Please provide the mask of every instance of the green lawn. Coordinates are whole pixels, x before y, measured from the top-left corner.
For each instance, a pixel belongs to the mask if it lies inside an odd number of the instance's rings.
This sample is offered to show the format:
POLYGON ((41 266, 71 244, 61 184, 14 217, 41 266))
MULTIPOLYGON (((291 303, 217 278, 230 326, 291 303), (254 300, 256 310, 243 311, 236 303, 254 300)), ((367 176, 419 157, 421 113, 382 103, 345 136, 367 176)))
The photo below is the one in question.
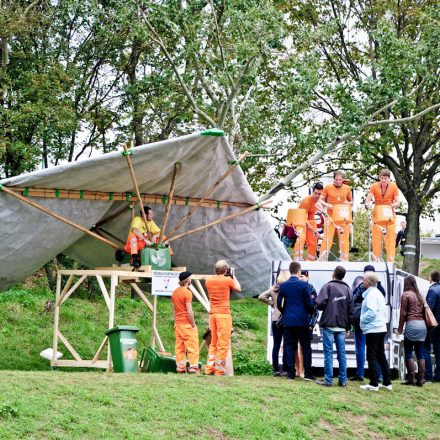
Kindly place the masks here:
POLYGON ((211 439, 259 438, 268 439, 304 439, 403 438, 439 439, 440 429, 440 411, 438 404, 440 385, 429 384, 422 389, 395 385, 395 391, 362 392, 354 382, 345 389, 334 387, 330 389, 300 380, 290 381, 280 378, 240 376, 225 378, 155 374, 124 375, 84 372, 4 372, 0 373, 0 439, 155 439, 188 438, 211 439))

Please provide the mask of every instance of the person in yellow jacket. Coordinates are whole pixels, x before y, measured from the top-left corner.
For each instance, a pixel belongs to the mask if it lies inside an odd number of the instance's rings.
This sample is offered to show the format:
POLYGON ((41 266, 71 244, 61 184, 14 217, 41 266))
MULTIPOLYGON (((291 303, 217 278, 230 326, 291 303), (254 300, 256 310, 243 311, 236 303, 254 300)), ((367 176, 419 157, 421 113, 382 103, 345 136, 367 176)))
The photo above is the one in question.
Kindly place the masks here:
POLYGON ((179 373, 199 373, 199 350, 198 331, 195 323, 192 305, 192 294, 188 287, 191 283, 191 272, 186 271, 179 274, 179 286, 173 293, 171 297, 173 308, 173 315, 175 322, 174 328, 175 336, 175 348, 176 370, 179 373), (187 356, 188 354, 189 366, 187 371, 187 356))
POLYGON ((226 371, 226 361, 231 339, 232 321, 230 310, 230 293, 232 289, 237 292, 241 292, 241 286, 235 276, 233 268, 229 268, 227 262, 223 260, 216 261, 214 268, 216 274, 208 277, 205 284, 207 289, 210 301, 210 313, 209 322, 211 333, 211 341, 208 353, 208 361, 205 370, 205 374, 219 376, 225 375, 226 371))

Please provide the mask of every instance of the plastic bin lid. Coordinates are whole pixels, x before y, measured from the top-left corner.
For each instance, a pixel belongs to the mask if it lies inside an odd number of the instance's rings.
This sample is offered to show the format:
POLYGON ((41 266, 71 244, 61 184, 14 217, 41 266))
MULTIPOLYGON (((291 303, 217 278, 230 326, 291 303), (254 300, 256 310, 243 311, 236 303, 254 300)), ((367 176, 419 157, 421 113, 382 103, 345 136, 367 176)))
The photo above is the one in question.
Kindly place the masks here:
POLYGON ((106 330, 105 334, 108 335, 114 332, 121 331, 127 331, 138 332, 139 330, 139 328, 132 326, 119 325, 107 330, 106 330))

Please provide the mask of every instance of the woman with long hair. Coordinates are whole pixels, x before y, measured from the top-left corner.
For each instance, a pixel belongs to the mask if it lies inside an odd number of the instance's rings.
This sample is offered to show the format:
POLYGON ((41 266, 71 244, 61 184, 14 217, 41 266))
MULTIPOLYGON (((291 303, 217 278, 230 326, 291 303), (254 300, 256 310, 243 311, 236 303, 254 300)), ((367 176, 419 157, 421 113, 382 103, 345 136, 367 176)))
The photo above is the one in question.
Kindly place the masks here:
POLYGON ((416 280, 413 275, 407 275, 404 280, 404 291, 401 299, 399 327, 398 326, 397 335, 401 335, 405 324, 404 339, 405 360, 407 371, 407 380, 402 384, 409 385, 416 385, 422 387, 424 382, 425 364, 425 360, 423 356, 423 346, 427 333, 427 329, 423 314, 425 301, 422 296, 417 286, 416 280), (415 373, 415 365, 413 357, 413 351, 417 359, 418 368, 417 379, 415 373))
MULTIPOLYGON (((291 276, 288 270, 281 270, 277 278, 277 282, 268 290, 262 293, 258 297, 259 300, 269 305, 273 308, 272 313, 272 323, 271 327, 273 339, 272 362, 274 376, 281 376, 286 375, 279 369, 279 353, 283 336, 283 326, 280 320, 281 313, 277 306, 277 300, 280 284, 288 280, 291 276)), ((283 350, 283 367, 285 373, 286 371, 285 354, 283 350)))

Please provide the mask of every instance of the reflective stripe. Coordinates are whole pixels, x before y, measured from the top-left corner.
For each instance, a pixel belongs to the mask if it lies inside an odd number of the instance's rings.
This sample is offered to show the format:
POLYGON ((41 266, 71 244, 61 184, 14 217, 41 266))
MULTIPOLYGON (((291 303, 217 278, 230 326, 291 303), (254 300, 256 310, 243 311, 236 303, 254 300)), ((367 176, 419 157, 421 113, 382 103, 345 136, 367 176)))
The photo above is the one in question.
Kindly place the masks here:
POLYGON ((404 255, 416 255, 416 253, 411 251, 406 251, 405 250, 404 255))
POLYGON ((404 247, 407 248, 414 248, 415 250, 416 246, 414 245, 405 244, 404 247))

